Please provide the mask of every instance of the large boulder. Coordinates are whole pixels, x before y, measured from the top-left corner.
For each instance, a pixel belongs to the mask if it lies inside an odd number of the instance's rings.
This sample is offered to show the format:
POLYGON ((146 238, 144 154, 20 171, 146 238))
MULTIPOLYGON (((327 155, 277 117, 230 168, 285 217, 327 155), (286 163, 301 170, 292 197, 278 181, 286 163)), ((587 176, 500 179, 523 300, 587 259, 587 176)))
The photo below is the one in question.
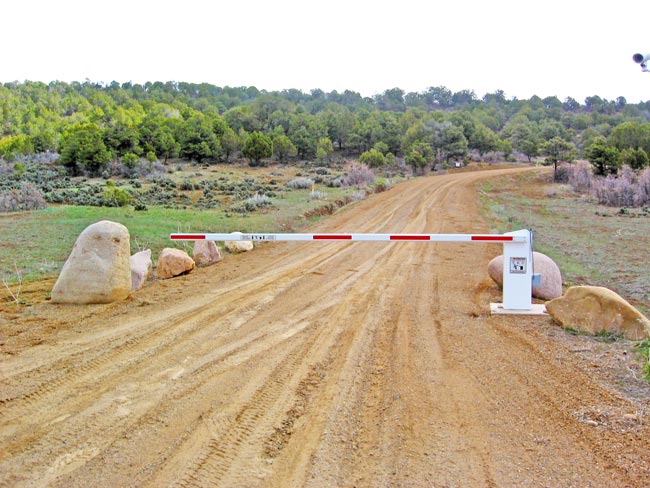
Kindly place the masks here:
POLYGON ((223 258, 215 242, 206 240, 197 240, 194 245, 193 256, 195 263, 199 267, 209 266, 218 262, 223 258))
POLYGON ((568 289, 564 296, 550 301, 546 303, 546 309, 555 321, 564 327, 569 327, 587 333, 594 334, 604 331, 621 333, 627 338, 633 340, 639 340, 650 337, 650 321, 624 299, 614 292, 604 287, 586 286, 576 286, 568 289))
POLYGON ((51 293, 51 302, 56 303, 86 304, 95 303, 109 303, 125 299, 130 295, 132 283, 130 264, 130 237, 128 229, 121 224, 109 221, 101 221, 87 227, 78 237, 68 258, 64 265, 51 293))
POLYGON ((157 278, 166 279, 189 273, 195 268, 195 261, 184 251, 173 248, 164 248, 159 257, 157 265, 157 278))
MULTIPOLYGON (((234 241, 225 241, 224 243, 227 250, 232 253, 238 253, 245 252, 253 250, 254 246, 252 241, 246 241, 236 240, 234 241)), ((242 234, 239 232, 234 232, 231 234, 242 234)))
MULTIPOLYGON (((545 300, 551 300, 562 296, 562 278, 560 270, 556 263, 550 258, 543 253, 533 252, 533 259, 534 273, 541 274, 541 286, 533 286, 532 293, 534 297, 545 300)), ((488 274, 501 288, 503 285, 503 255, 494 258, 488 265, 488 274)))
POLYGON ((144 284, 150 275, 152 270, 152 261, 151 256, 152 254, 150 249, 147 249, 134 254, 130 258, 130 263, 132 283, 132 291, 139 290, 144 284))

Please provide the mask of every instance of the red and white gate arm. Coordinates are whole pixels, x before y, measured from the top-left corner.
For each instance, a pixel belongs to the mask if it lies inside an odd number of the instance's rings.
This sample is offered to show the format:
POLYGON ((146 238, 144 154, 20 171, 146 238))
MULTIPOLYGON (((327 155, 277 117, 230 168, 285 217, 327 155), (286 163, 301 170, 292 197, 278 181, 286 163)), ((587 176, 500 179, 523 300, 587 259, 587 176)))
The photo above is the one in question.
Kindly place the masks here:
POLYGON ((501 235, 495 234, 369 234, 365 233, 315 234, 307 234, 293 233, 289 234, 267 233, 245 233, 235 232, 233 233, 174 233, 169 236, 173 240, 249 241, 375 241, 379 242, 392 241, 418 241, 441 242, 491 242, 498 243, 519 242, 526 242, 525 236, 505 234, 501 235))
POLYGON ((352 233, 326 234, 276 233, 173 233, 169 236, 172 240, 185 241, 207 240, 212 241, 329 241, 426 242, 466 242, 503 243, 503 309, 516 311, 532 310, 532 279, 533 275, 532 244, 532 234, 530 230, 520 230, 503 234, 374 234, 352 233))

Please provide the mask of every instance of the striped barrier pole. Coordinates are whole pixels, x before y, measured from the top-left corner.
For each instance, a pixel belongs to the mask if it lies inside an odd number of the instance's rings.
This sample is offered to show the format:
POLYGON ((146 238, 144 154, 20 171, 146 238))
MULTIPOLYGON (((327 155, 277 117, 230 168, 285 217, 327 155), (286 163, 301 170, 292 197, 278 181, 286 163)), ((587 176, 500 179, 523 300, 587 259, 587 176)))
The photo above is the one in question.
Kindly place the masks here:
POLYGON ((170 234, 170 239, 177 241, 193 241, 197 240, 220 241, 249 241, 266 242, 289 241, 330 241, 399 242, 457 242, 502 243, 504 248, 503 283, 503 304, 496 308, 500 309, 500 313, 505 313, 509 310, 516 311, 530 311, 532 307, 532 234, 530 230, 520 230, 503 234, 380 234, 358 233, 339 233, 335 234, 321 233, 312 234, 304 233, 176 233, 170 234))

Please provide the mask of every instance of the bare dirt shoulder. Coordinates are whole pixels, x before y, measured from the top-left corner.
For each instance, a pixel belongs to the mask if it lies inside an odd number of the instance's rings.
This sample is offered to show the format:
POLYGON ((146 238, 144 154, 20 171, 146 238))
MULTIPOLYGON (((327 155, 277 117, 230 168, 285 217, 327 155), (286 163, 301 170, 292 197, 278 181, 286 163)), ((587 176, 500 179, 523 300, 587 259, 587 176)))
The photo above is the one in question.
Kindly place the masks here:
MULTIPOLYGON (((282 243, 264 245, 248 255, 230 256, 220 264, 177 279, 153 283, 120 304, 83 307, 39 303, 20 313, 3 313, 0 365, 0 486, 644 486, 650 476, 646 395, 631 394, 590 363, 597 354, 623 355, 614 345, 583 342, 553 326, 547 318, 490 317, 488 303, 499 295, 486 276, 487 261, 502 251, 498 245, 428 243, 282 243)), ((319 232, 487 232, 475 206, 477 182, 512 170, 487 173, 466 173, 413 180, 356 204, 313 228, 319 232)))

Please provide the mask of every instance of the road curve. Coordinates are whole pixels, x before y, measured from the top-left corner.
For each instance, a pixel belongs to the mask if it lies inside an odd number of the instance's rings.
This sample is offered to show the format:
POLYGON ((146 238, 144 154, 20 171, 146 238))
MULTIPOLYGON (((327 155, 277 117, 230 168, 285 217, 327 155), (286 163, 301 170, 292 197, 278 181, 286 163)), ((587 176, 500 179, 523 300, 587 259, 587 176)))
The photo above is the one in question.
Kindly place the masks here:
MULTIPOLYGON (((0 372, 0 487, 87 487, 91 486, 178 487, 336 487, 642 486, 650 478, 647 426, 624 432, 602 429, 580 419, 577 413, 602 406, 623 411, 631 406, 624 399, 595 382, 534 328, 545 318, 490 317, 489 301, 497 295, 485 272, 488 261, 502 251, 499 244, 455 243, 309 243, 265 243, 249 254, 230 256, 219 264, 173 280, 154 282, 123 303, 84 307, 44 304, 35 307, 31 318, 53 329, 46 341, 2 357, 0 372)), ((355 204, 313 227, 314 232, 435 233, 484 233, 490 231, 476 207, 476 182, 516 170, 497 170, 414 179, 355 204)))

